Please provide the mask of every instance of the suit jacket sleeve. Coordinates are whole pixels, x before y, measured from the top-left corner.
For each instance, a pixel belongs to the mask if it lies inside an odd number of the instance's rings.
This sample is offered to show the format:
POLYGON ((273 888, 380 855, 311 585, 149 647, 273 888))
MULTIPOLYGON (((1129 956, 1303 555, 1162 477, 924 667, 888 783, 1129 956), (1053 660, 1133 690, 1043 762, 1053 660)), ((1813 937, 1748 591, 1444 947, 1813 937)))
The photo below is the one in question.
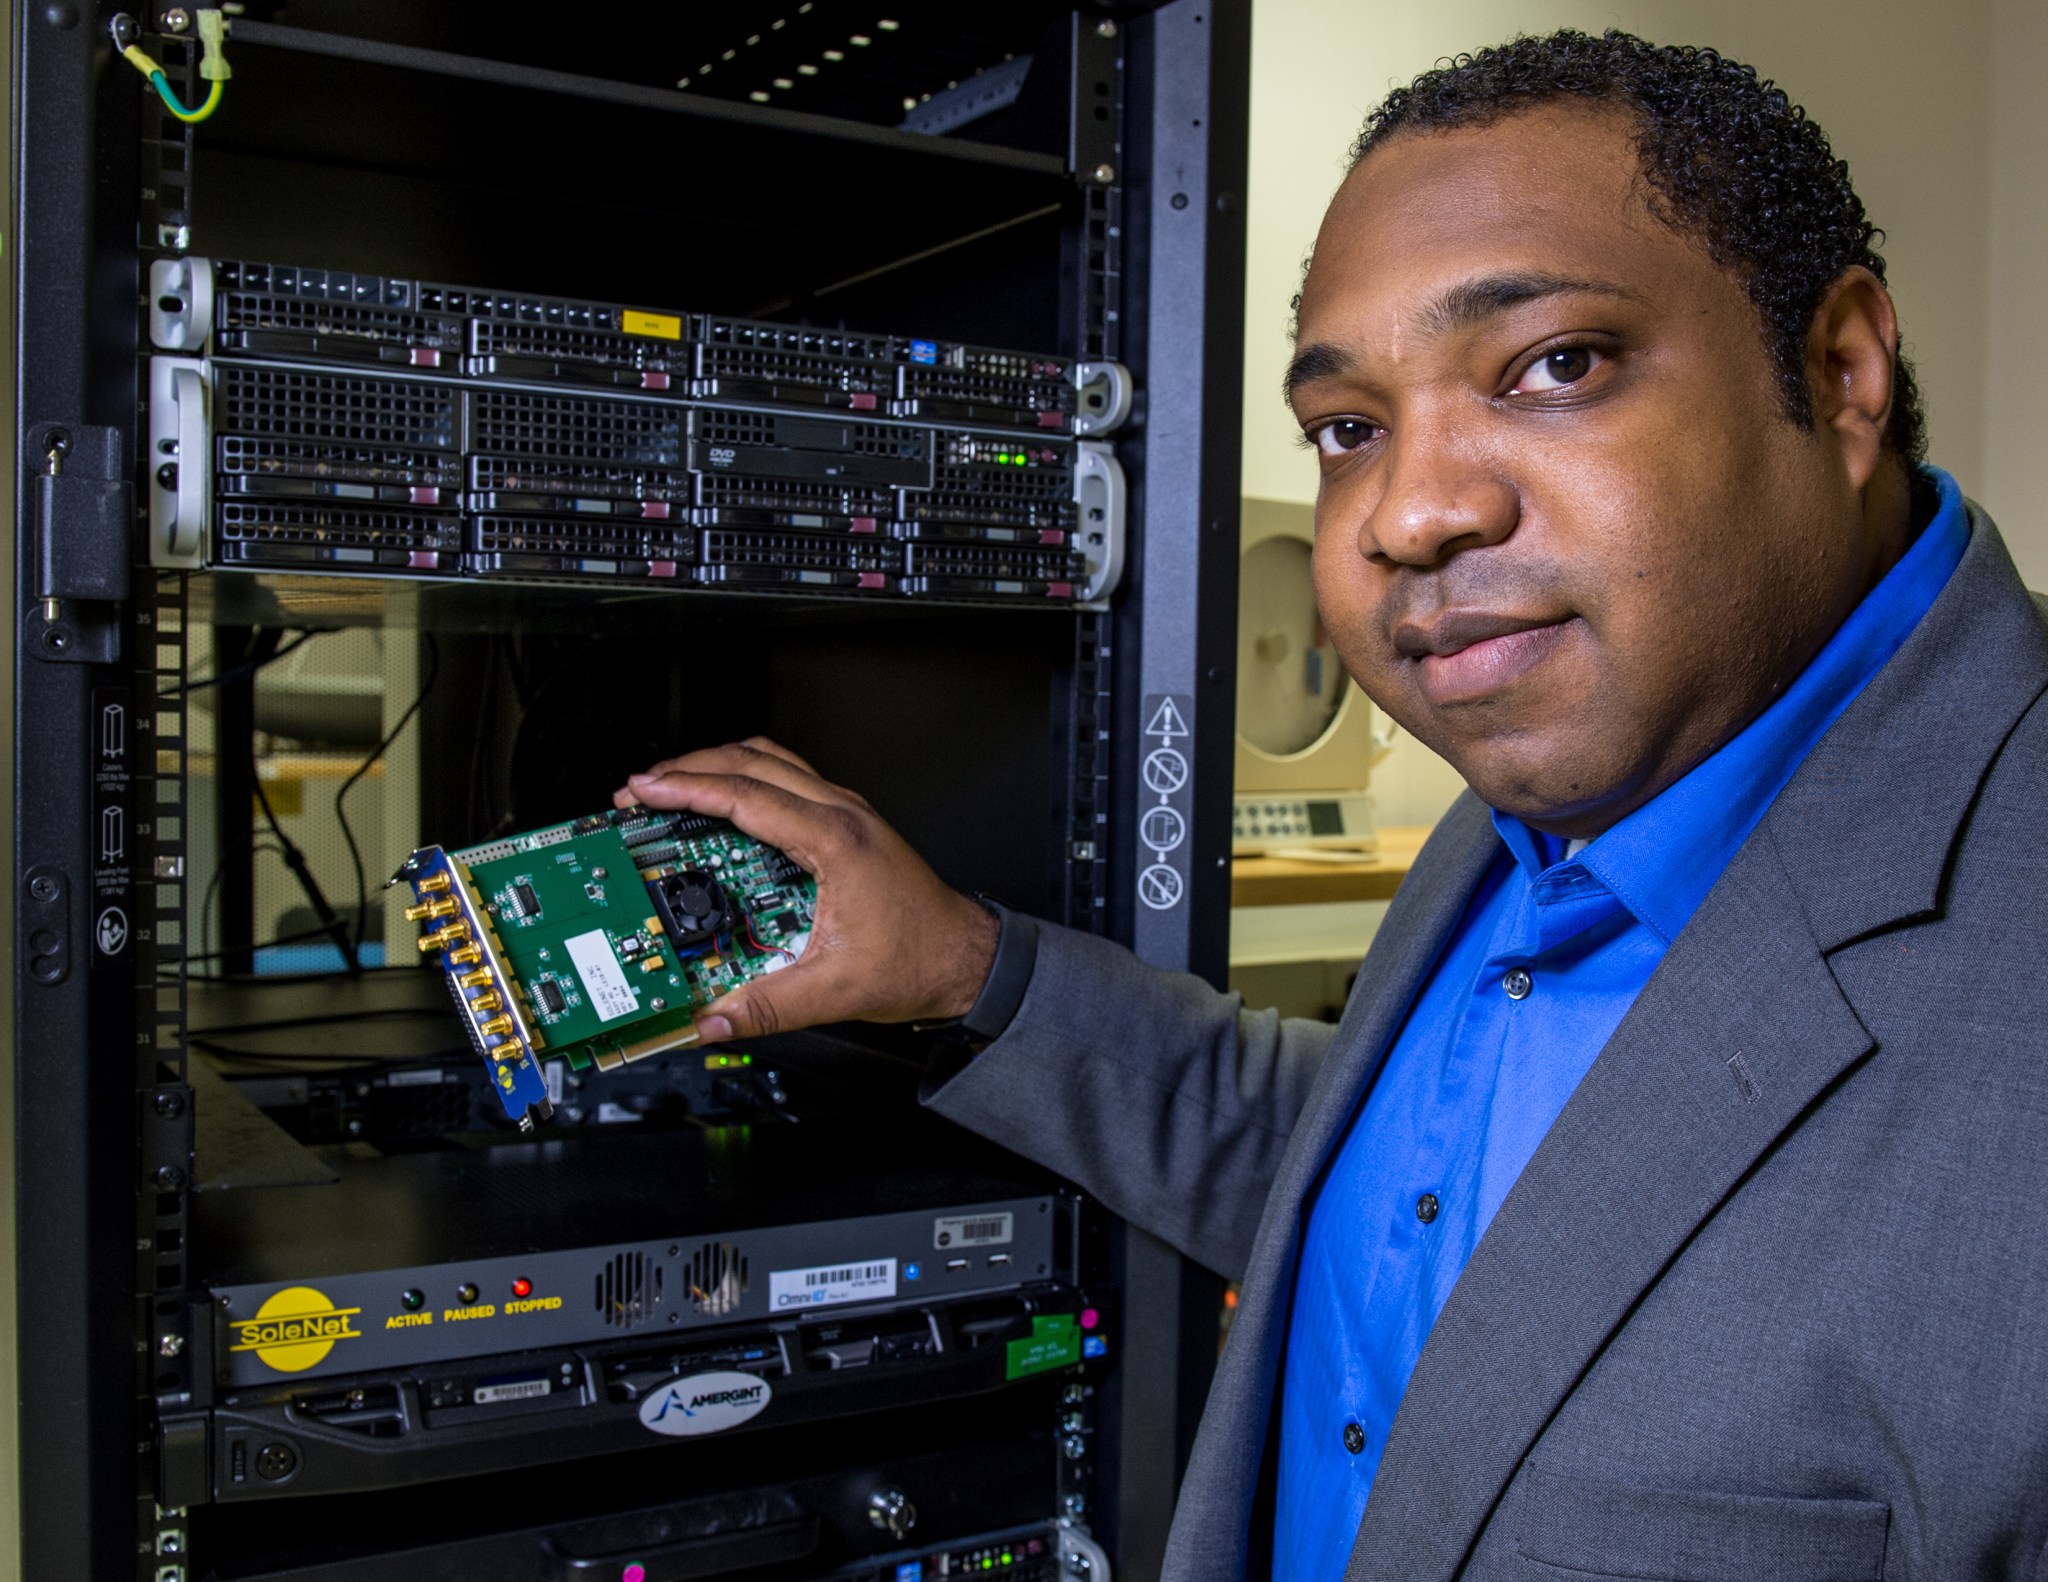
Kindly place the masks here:
POLYGON ((1046 1165, 1081 1185, 1111 1210, 1228 1277, 1242 1274, 1270 1184, 1335 1028, 1325 1024, 1246 1010, 1238 996, 1218 992, 1199 978, 1148 968, 1120 945, 1041 922, 1036 964, 1019 1010, 1008 1030, 953 1077, 926 1094, 939 1113, 1046 1165))

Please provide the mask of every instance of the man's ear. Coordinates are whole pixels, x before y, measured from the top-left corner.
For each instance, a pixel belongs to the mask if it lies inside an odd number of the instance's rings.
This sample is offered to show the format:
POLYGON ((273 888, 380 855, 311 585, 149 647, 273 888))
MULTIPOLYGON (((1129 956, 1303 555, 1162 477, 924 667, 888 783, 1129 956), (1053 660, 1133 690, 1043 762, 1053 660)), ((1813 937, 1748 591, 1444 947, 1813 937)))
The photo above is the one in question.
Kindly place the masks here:
POLYGON ((1831 284, 1815 312, 1809 332, 1806 369, 1818 424, 1833 434, 1854 489, 1863 490, 1879 467, 1893 395, 1898 337, 1896 309, 1884 284, 1866 266, 1850 266, 1831 284))

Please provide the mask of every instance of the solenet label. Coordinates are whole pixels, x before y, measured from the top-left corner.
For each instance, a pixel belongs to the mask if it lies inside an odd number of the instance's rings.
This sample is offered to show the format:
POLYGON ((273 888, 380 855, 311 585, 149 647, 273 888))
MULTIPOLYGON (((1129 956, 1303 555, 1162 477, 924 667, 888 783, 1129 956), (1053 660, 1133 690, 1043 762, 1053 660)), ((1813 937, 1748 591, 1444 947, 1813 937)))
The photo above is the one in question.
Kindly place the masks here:
POLYGON ((643 1424, 654 1432, 671 1436, 695 1436, 723 1431, 751 1419, 766 1407, 773 1393, 767 1381, 745 1372, 716 1370, 674 1380, 644 1399, 638 1413, 643 1424))
POLYGON ((770 1304, 775 1312, 894 1297, 897 1289, 897 1263, 891 1258, 797 1270, 773 1271, 770 1275, 770 1304))

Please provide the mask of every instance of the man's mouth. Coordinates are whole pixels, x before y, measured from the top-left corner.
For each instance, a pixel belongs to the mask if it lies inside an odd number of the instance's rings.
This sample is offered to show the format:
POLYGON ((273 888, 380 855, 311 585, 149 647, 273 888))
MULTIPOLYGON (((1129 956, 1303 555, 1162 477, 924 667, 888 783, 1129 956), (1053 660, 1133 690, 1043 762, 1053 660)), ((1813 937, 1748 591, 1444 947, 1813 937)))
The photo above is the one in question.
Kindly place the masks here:
POLYGON ((1451 611, 1424 622, 1403 624, 1394 632, 1396 650, 1413 663, 1419 687, 1427 702, 1442 704, 1473 700, 1506 688, 1550 655, 1576 623, 1576 617, 1531 617, 1479 611, 1451 611))

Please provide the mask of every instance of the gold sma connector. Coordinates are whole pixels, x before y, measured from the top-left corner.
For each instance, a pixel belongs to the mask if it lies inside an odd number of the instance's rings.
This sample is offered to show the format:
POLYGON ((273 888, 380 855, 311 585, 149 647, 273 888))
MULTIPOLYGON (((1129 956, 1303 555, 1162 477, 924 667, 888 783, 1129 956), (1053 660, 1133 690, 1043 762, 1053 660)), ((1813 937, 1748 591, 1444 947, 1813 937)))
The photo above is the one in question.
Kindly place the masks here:
POLYGON ((457 921, 448 923, 424 936, 418 942, 418 947, 422 953, 430 953, 467 942, 471 937, 467 922, 457 921))

